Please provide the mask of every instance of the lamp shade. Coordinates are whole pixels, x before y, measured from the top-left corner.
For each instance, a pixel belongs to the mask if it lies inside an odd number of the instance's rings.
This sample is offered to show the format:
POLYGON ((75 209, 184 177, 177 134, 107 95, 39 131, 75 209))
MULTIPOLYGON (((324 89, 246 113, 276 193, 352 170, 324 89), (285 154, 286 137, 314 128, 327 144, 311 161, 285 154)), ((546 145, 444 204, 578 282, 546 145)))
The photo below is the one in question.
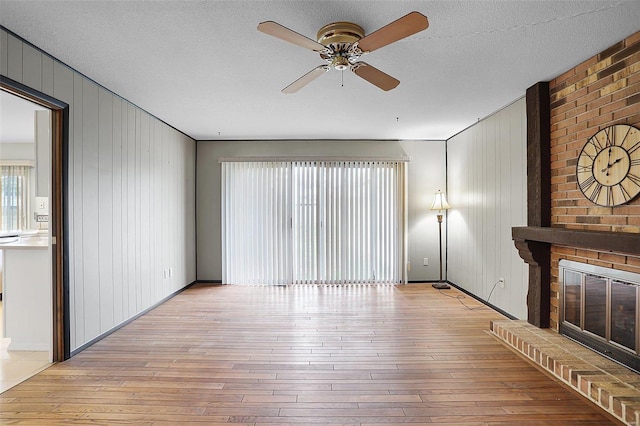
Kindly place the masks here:
POLYGON ((434 200, 432 206, 431 205, 431 210, 446 210, 451 208, 451 207, 447 202, 445 196, 445 194, 440 191, 439 190, 436 194, 435 192, 434 200))

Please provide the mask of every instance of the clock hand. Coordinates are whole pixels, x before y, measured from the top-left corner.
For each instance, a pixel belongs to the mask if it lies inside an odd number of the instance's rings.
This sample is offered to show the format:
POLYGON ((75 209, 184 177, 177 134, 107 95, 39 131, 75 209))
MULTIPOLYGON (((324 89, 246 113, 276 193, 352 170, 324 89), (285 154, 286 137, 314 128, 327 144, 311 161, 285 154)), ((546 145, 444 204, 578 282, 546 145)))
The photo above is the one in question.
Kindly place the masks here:
POLYGON ((608 163, 608 168, 612 167, 615 164, 622 160, 622 158, 620 158, 616 159, 613 163, 609 164, 608 163))
MULTIPOLYGON (((607 167, 603 168, 601 171, 602 173, 607 172, 609 168, 610 168, 617 163, 623 159, 621 158, 619 158, 614 161, 614 162, 607 165, 607 167)), ((608 173, 607 174, 608 176, 608 173)))

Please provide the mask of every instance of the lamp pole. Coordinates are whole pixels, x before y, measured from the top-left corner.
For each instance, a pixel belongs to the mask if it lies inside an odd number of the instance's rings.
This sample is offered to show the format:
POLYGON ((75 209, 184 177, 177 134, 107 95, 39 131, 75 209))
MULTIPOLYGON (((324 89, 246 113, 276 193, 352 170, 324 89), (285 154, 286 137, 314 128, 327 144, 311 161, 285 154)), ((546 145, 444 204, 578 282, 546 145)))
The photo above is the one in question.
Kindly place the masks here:
POLYGON ((450 206, 447 202, 444 194, 439 190, 435 195, 431 210, 438 210, 437 218, 438 222, 439 232, 439 282, 432 284, 433 287, 439 289, 448 289, 451 287, 443 280, 442 251, 442 225, 443 217, 442 210, 446 210, 450 208, 450 206))
POLYGON ((442 223, 443 215, 438 213, 437 218, 439 226, 439 282, 443 282, 442 263, 442 223))

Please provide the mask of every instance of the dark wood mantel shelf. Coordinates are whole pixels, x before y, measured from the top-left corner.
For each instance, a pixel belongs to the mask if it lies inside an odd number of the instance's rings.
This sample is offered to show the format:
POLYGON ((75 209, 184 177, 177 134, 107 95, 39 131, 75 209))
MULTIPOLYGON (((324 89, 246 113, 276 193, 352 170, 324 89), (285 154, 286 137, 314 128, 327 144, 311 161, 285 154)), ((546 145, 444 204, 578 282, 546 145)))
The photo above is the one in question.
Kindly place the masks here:
POLYGON ((640 234, 602 231, 593 231, 548 227, 544 227, 526 226, 528 227, 512 227, 512 239, 515 241, 532 241, 572 247, 602 251, 640 255, 640 234))
POLYGON ((550 245, 556 245, 607 252, 623 253, 636 255, 640 255, 640 234, 599 231, 593 231, 548 227, 527 226, 527 227, 512 227, 512 238, 521 258, 529 265, 529 287, 527 297, 528 315, 527 322, 542 328, 549 328, 550 298, 550 245))

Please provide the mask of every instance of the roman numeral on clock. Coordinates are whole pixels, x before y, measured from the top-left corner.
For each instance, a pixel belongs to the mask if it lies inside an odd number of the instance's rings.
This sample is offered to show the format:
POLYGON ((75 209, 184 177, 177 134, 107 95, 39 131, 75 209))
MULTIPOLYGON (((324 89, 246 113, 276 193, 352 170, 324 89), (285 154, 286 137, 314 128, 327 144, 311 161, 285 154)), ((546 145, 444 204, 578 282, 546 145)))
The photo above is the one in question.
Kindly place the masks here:
POLYGON ((585 193, 586 193, 592 185, 593 186, 596 182, 595 177, 592 175, 587 178, 587 179, 580 183, 580 188, 584 194, 585 193))
MULTIPOLYGON (((594 137, 591 138, 589 142, 593 145, 597 152, 601 151, 605 146, 602 145, 598 138, 594 136, 594 137)), ((608 136, 607 134, 607 138, 608 140, 608 136)))
POLYGON ((614 204, 614 200, 612 187, 608 186, 606 188, 606 195, 607 203, 608 205, 612 205, 614 204))
POLYGON ((603 185, 598 182, 596 182, 595 187, 589 198, 592 202, 597 203, 600 193, 603 187, 603 185))
POLYGON ((633 128, 630 126, 629 126, 620 144, 622 146, 625 142, 628 136, 633 128))
POLYGON ((607 129, 605 129, 606 141, 606 147, 609 147, 615 145, 615 129, 611 128, 607 129))
POLYGON ((593 165, 591 164, 589 165, 578 165, 577 172, 580 173, 591 173, 593 165))
POLYGON ((618 186, 620 188, 622 195, 622 196, 625 201, 625 202, 630 200, 631 199, 631 195, 622 184, 618 186))
POLYGON ((637 186, 640 187, 640 176, 638 176, 632 173, 628 173, 627 178, 637 186))

